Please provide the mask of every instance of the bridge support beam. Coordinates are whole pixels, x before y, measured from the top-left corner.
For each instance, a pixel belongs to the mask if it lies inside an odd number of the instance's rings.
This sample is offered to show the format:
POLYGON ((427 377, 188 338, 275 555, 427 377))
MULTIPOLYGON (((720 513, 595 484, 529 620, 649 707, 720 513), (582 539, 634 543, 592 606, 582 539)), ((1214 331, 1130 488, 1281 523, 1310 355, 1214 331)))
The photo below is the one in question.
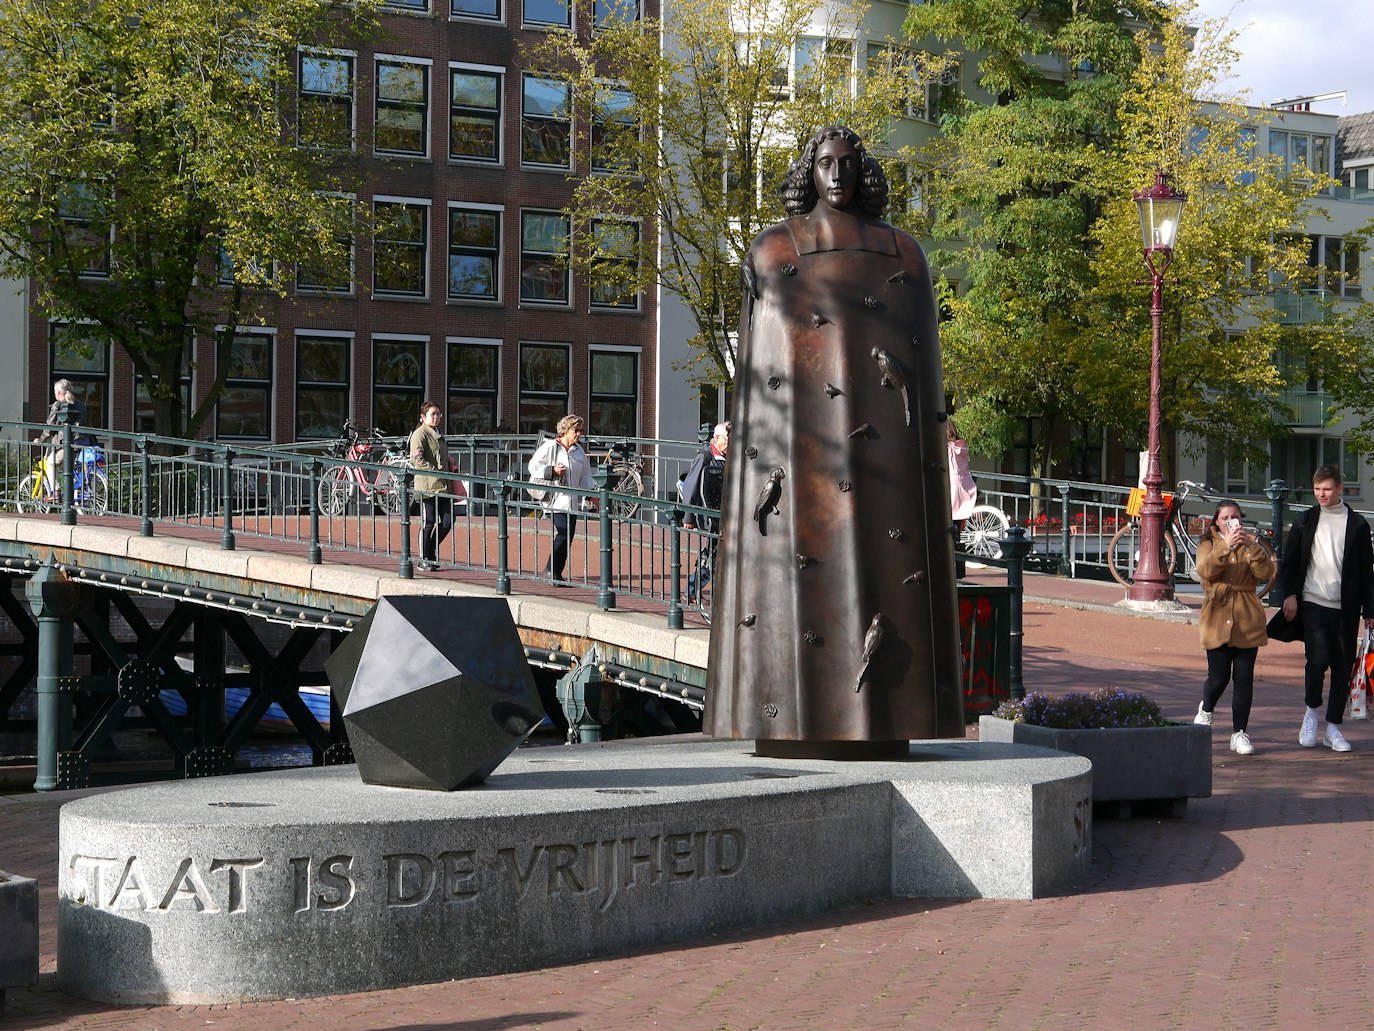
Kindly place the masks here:
POLYGON ((35 790, 44 791, 81 786, 85 776, 80 769, 63 769, 62 756, 71 754, 73 730, 73 696, 63 690, 64 680, 70 676, 72 668, 74 619, 80 603, 80 589, 48 559, 28 582, 25 593, 38 625, 38 648, 39 656, 37 680, 38 705, 37 766, 35 790))

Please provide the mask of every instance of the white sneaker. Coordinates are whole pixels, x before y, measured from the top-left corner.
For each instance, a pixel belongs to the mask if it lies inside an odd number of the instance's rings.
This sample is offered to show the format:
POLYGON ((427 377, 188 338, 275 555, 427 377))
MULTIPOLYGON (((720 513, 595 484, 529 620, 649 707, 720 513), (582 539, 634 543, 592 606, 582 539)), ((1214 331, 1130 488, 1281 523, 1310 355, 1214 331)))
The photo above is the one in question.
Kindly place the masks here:
POLYGON ((1351 747, 1342 734, 1338 725, 1328 723, 1323 737, 1323 744, 1337 752, 1351 752, 1351 747))
POLYGON ((1213 723, 1213 713, 1205 711, 1203 707, 1203 703, 1200 701, 1198 711, 1194 718, 1193 724, 1211 726, 1213 723))
POLYGON ((1302 747, 1311 748, 1316 746, 1319 714, 1317 709, 1306 707, 1298 739, 1302 747))
POLYGON ((1230 744, 1230 749, 1235 752, 1241 755, 1248 755, 1253 754, 1254 748, 1246 732, 1242 730, 1236 732, 1231 735, 1230 744))

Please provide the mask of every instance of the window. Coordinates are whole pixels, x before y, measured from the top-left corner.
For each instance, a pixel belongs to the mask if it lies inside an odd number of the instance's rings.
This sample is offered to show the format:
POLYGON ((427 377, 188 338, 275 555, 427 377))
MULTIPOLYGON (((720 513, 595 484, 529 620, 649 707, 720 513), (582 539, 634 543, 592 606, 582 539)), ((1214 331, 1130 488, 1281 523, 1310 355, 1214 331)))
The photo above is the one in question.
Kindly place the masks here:
POLYGON ((353 342, 351 334, 298 333, 296 340, 296 416, 295 435, 298 440, 327 439, 340 436, 349 413, 349 379, 350 357, 353 342))
POLYGON ((500 244, 502 220, 502 209, 496 207, 451 205, 449 209, 449 248, 447 297, 456 300, 498 300, 500 296, 500 244))
POLYGON ((373 337, 373 424, 389 436, 410 433, 418 423, 420 405, 425 398, 424 379, 427 337, 373 337))
POLYGON ((1323 252, 1325 269, 1324 284, 1326 288, 1341 297, 1359 300, 1362 295, 1360 276, 1361 247, 1359 241, 1328 236, 1323 238, 1323 252))
POLYGON ((501 104, 503 77, 499 70, 450 66, 450 117, 449 156, 454 159, 501 163, 501 104))
POLYGON ((558 420, 569 412, 569 348, 562 345, 534 344, 520 344, 520 395, 517 433, 526 434, 538 433, 542 430, 552 431, 558 420))
POLYGON ((384 0, 384 6, 409 12, 420 13, 427 13, 429 10, 429 4, 428 0, 384 0))
POLYGON ((422 297, 427 295, 427 274, 428 205, 424 200, 374 200, 373 289, 375 295, 422 297))
POLYGON ((498 406, 497 399, 499 340, 449 339, 448 344, 448 432, 470 434, 494 431, 498 420, 498 406))
MULTIPOLYGON (((155 417, 152 398, 143 377, 135 371, 134 390, 133 427, 136 432, 155 433, 155 417)), ((178 387, 183 414, 190 414, 192 399, 192 366, 194 358, 192 335, 188 332, 187 338, 182 357, 181 372, 178 387)))
MULTIPOLYGON (((43 406, 52 402, 51 384, 62 377, 70 380, 73 392, 86 408, 85 424, 90 426, 109 427, 110 369, 110 345, 93 337, 89 326, 66 323, 50 323, 49 332, 51 377, 43 406)), ((44 419, 46 412, 45 407, 37 416, 44 419)))
POLYGON ((598 434, 625 437, 637 436, 638 363, 640 355, 633 351, 593 349, 590 353, 590 379, 589 424, 592 431, 598 434))
POLYGON ((570 299, 569 238, 570 232, 568 218, 560 212, 526 211, 521 214, 521 265, 520 300, 541 303, 568 304, 570 299))
POLYGON ((374 149, 376 153, 424 157, 428 155, 428 138, 429 70, 426 62, 378 57, 376 64, 375 133, 374 149))
POLYGON ((353 240, 351 236, 338 238, 345 255, 340 268, 332 269, 319 264, 301 263, 297 265, 296 282, 297 292, 314 292, 347 294, 353 291, 353 240))
POLYGON ((224 390, 216 406, 215 435, 221 438, 267 440, 271 438, 271 408, 274 335, 269 331, 239 331, 233 335, 224 390))
POLYGON ((222 286, 233 286, 236 282, 248 287, 269 284, 272 279, 272 264, 260 258, 247 258, 240 265, 221 244, 217 251, 216 282, 222 286))
POLYGON ((563 81, 526 73, 523 78, 521 139, 521 162, 528 164, 564 168, 570 167, 571 152, 570 143, 570 85, 563 81))
POLYGON ((571 3, 567 0, 523 0, 523 20, 525 25, 530 26, 571 28, 571 3))
POLYGON ((616 171, 634 174, 639 170, 635 148, 639 137, 633 97, 629 90, 617 87, 606 87, 598 91, 597 108, 593 113, 591 128, 591 164, 594 171, 609 172, 616 171))
POLYGON ((1321 465, 1333 465, 1341 471, 1346 499, 1359 497, 1361 492, 1360 477, 1360 457, 1344 438, 1332 436, 1295 436, 1272 441, 1270 474, 1275 478, 1283 479, 1294 491, 1291 501, 1301 504, 1311 503, 1311 479, 1313 471, 1321 465))
POLYGON ((500 21, 502 17, 501 5, 500 0, 450 0, 450 15, 456 18, 471 18, 495 21, 500 21))
POLYGON ((1333 150, 1331 136, 1272 130, 1269 131, 1269 153, 1277 159, 1282 169, 1287 175, 1301 176, 1311 174, 1328 176, 1331 172, 1331 162, 1333 150))
POLYGON ((933 65, 926 67, 933 59, 906 49, 870 43, 867 49, 867 65, 872 72, 886 74, 896 71, 904 71, 912 80, 904 112, 907 116, 934 123, 949 109, 958 95, 960 69, 958 64, 941 64, 937 73, 933 65))
POLYGON ((74 182, 62 185, 57 203, 57 214, 62 224, 58 235, 52 244, 53 254, 80 276, 102 278, 110 276, 113 227, 106 219, 107 191, 105 187, 83 182, 74 182))
POLYGON ((808 87, 827 94, 837 91, 845 95, 853 94, 853 46, 851 40, 811 37, 800 37, 793 48, 791 92, 808 87))
POLYGON ((639 20, 639 6, 637 0, 593 0, 593 25, 598 28, 608 27, 618 24, 628 24, 639 20))
POLYGON ((590 291, 590 303, 592 307, 636 310, 639 306, 637 275, 638 267, 639 223, 621 220, 600 219, 593 220, 591 233, 594 262, 590 291))
POLYGON ((303 52, 300 56, 297 139, 301 146, 323 148, 350 149, 353 141, 354 59, 352 55, 303 52))

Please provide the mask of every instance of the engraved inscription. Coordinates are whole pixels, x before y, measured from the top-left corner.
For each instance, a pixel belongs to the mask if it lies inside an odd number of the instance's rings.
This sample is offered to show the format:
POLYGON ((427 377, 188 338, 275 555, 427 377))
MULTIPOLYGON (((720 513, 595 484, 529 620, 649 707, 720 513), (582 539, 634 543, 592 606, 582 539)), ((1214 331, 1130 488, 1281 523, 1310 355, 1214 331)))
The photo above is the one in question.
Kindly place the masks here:
POLYGON ((73 881, 71 897, 78 903, 100 908, 167 912, 175 909, 206 913, 244 913, 249 906, 248 872, 263 865, 263 858, 215 858, 208 865, 208 881, 192 857, 183 857, 166 879, 147 872, 137 855, 122 859, 74 854, 69 863, 73 881))
POLYGON ((294 879, 294 912, 299 913, 312 909, 328 912, 342 909, 352 901, 357 887, 350 874, 354 857, 347 855, 334 855, 313 866, 310 856, 289 859, 294 879))

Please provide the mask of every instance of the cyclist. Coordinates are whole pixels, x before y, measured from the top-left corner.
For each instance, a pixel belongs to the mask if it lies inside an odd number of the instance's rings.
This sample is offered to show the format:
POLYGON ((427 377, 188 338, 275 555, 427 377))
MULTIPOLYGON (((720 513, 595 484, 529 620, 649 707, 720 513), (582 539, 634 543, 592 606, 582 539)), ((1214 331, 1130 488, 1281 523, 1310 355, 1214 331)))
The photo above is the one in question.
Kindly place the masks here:
MULTIPOLYGON (((427 571, 437 571, 440 567, 437 559, 439 547, 450 533, 453 524, 452 481, 433 475, 416 475, 415 488, 420 497, 422 513, 420 536, 421 550, 420 569, 427 571)), ((426 400, 421 406, 419 424, 410 437, 409 447, 411 462, 417 470, 457 472, 457 464, 449 455, 446 439, 437 431, 442 415, 437 403, 426 400)))
MULTIPOLYGON (((725 465, 729 444, 730 423, 723 422, 716 425, 707 446, 696 455, 683 478, 680 497, 684 503, 719 511, 720 507, 725 465)), ((694 604, 711 579, 718 538, 709 535, 704 541, 696 565, 687 582, 687 602, 694 604)), ((720 519, 716 517, 707 517, 705 529, 712 534, 718 533, 720 519)), ((696 528, 695 518, 689 515, 684 521, 684 528, 696 528)))
MULTIPOLYGON (((74 427, 84 425, 86 413, 84 404, 77 398, 68 379, 62 378, 53 383, 54 401, 50 405, 45 422, 55 428, 39 435, 34 442, 48 447, 48 452, 43 459, 44 489, 49 496, 47 500, 54 500, 57 488, 57 468, 64 460, 64 452, 61 446, 62 436, 60 419, 64 409, 67 414, 67 422, 74 427)), ((74 434, 73 445, 80 447, 88 446, 92 441, 89 434, 74 434)))

